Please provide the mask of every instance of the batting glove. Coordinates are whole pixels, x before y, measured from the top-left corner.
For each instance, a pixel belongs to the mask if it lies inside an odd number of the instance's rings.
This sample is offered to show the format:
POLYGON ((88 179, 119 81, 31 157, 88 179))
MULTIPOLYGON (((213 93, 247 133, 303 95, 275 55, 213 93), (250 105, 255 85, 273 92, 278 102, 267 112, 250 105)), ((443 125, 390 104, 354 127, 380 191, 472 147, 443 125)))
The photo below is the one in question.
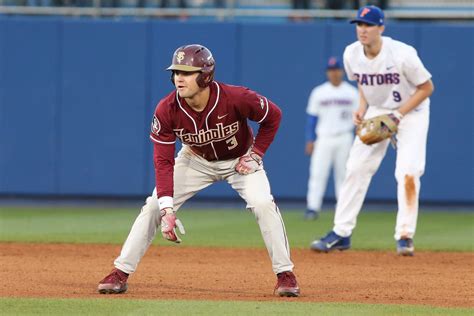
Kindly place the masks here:
POLYGON ((176 228, 178 228, 179 232, 184 235, 185 234, 185 230, 183 225, 179 219, 177 219, 175 213, 172 208, 165 208, 160 211, 161 221, 161 231, 164 238, 170 241, 177 243, 181 243, 181 239, 179 237, 176 233, 176 228))
POLYGON ((248 154, 240 157, 239 161, 235 167, 235 169, 239 174, 243 175, 247 175, 256 172, 262 163, 262 159, 259 155, 254 152, 251 152, 248 154))

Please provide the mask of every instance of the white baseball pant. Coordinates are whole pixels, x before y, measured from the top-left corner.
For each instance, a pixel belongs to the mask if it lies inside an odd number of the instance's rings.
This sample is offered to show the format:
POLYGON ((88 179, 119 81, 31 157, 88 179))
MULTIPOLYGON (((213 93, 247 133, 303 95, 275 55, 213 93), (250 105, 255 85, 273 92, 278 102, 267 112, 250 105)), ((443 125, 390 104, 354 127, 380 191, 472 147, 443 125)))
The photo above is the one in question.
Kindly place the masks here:
MULTIPOLYGON (((247 175, 240 175, 233 170, 239 159, 220 161, 208 161, 193 153, 188 146, 183 146, 176 159, 174 170, 174 207, 176 211, 190 198, 201 190, 218 181, 225 180, 232 186, 247 203, 247 208, 253 212, 259 226, 272 263, 273 270, 276 274, 285 271, 292 271, 294 266, 290 258, 290 251, 284 223, 279 210, 274 201, 270 191, 270 186, 265 172, 262 165, 257 172, 247 175)), ((114 262, 115 267, 129 274, 135 272, 138 264, 154 239, 159 221, 159 208, 155 189, 152 195, 146 199, 146 203, 135 221, 119 255, 114 262)))
POLYGON ((353 139, 352 131, 332 136, 323 136, 318 138, 313 149, 310 165, 310 174, 308 182, 307 201, 307 208, 316 211, 320 211, 322 204, 324 194, 326 190, 330 170, 334 165, 334 179, 336 199, 345 176, 345 171, 347 159, 350 151, 353 139))
MULTIPOLYGON (((398 141, 396 161, 395 177, 397 181, 397 190, 398 210, 394 237, 397 241, 402 238, 411 238, 415 235, 418 211, 418 200, 420 188, 420 177, 424 174, 425 165, 427 136, 429 124, 429 108, 414 109, 404 117, 399 124, 397 136, 398 141)), ((368 146, 364 144, 356 137, 348 159, 345 179, 340 192, 336 210, 333 230, 339 235, 345 237, 350 236, 356 225, 357 217, 360 211, 372 177, 378 169, 389 144, 389 140, 368 146)), ((391 112, 387 110, 370 107, 365 117, 369 118, 391 112)))

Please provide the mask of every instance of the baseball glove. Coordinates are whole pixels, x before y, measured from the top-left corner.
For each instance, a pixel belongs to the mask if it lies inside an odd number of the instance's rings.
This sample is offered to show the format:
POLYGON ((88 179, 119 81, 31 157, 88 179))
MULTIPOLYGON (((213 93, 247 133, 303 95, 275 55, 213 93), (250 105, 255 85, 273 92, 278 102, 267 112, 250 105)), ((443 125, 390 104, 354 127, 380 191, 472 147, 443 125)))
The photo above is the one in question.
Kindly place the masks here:
POLYGON ((356 133, 358 135, 362 142, 368 145, 374 144, 382 141, 386 139, 394 137, 398 130, 398 126, 399 120, 393 113, 378 116, 368 119, 364 120, 357 128, 356 133))

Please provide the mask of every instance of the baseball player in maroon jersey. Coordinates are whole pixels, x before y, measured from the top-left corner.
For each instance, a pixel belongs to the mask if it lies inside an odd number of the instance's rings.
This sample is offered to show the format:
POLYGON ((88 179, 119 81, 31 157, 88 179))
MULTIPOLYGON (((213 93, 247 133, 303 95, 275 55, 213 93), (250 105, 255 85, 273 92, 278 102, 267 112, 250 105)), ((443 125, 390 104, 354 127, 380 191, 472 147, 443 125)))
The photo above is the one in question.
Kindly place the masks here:
POLYGON ((277 106, 265 97, 251 90, 214 81, 215 62, 211 53, 206 47, 195 44, 180 47, 174 53, 171 65, 166 69, 172 72, 171 80, 177 89, 160 101, 154 113, 150 136, 154 144, 154 161, 156 180, 156 188, 146 202, 134 223, 120 254, 114 263, 115 269, 98 284, 99 293, 121 293, 127 291, 127 277, 133 273, 154 238, 158 225, 164 238, 173 242, 181 243, 176 228, 184 235, 184 228, 175 214, 183 203, 201 190, 218 181, 227 181, 247 203, 247 208, 253 212, 259 226, 272 263, 273 270, 277 276, 276 292, 281 296, 299 296, 300 292, 295 276, 292 271, 294 265, 290 259, 290 251, 283 220, 271 193, 270 186, 261 160, 273 140, 280 124, 281 112, 277 106), (247 119, 258 122, 259 129, 255 139, 247 119), (183 144, 182 148, 175 159, 175 143, 177 139, 183 144))

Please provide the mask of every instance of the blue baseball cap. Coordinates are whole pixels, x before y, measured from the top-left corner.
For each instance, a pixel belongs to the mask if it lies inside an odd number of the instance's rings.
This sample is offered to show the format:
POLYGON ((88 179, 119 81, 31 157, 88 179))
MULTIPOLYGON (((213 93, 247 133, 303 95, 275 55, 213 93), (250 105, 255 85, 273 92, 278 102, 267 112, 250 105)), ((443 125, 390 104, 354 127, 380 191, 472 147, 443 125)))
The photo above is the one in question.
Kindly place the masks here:
POLYGON ((357 17, 349 22, 351 23, 355 23, 359 22, 364 23, 371 25, 375 25, 380 26, 384 25, 384 14, 382 10, 378 7, 373 5, 368 5, 370 6, 366 6, 362 7, 358 10, 357 17))
POLYGON ((327 70, 332 69, 342 69, 342 66, 340 60, 336 57, 333 56, 328 59, 328 60, 326 68, 327 70))

